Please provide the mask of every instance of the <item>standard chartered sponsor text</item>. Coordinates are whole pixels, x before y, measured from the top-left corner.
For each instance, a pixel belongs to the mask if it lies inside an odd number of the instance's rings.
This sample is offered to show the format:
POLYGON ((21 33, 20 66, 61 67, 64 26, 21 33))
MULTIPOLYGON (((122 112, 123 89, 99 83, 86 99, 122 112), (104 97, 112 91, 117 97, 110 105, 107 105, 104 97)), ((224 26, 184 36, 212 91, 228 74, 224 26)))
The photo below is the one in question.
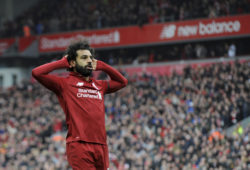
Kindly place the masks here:
POLYGON ((97 95, 88 94, 82 93, 77 93, 77 97, 79 98, 83 97, 84 98, 92 98, 99 99, 99 96, 97 95))
POLYGON ((100 92, 98 90, 88 89, 80 89, 82 88, 78 89, 77 97, 80 98, 89 98, 102 100, 102 96, 100 92))
POLYGON ((97 94, 99 92, 97 90, 87 89, 78 89, 78 92, 83 93, 92 93, 97 94))
POLYGON ((88 40, 88 42, 92 45, 106 44, 119 43, 120 41, 120 35, 119 31, 114 31, 107 34, 100 34, 102 35, 93 34, 89 36, 86 36, 81 34, 77 34, 77 35, 65 38, 64 37, 56 38, 51 39, 46 37, 42 37, 41 42, 41 49, 49 49, 60 48, 64 48, 71 44, 73 41, 80 40, 85 39, 83 40, 88 40))

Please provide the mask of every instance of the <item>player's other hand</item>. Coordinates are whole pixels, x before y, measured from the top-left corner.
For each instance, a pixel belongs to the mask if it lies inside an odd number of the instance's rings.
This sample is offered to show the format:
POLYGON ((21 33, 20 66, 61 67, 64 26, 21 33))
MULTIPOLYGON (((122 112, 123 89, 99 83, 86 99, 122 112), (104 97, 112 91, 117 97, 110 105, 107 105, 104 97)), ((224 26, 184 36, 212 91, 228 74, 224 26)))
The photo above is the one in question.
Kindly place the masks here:
POLYGON ((97 65, 97 61, 98 60, 94 59, 93 58, 92 63, 93 70, 96 70, 97 65))

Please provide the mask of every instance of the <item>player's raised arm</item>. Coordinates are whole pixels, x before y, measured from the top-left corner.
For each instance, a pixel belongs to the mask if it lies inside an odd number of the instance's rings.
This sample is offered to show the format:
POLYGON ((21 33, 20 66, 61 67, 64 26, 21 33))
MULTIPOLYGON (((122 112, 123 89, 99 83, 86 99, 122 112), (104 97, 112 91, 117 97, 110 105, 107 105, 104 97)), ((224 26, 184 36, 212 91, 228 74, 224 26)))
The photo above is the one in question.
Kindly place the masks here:
POLYGON ((48 74, 51 72, 57 69, 65 68, 69 68, 70 67, 66 57, 63 57, 63 58, 57 61, 56 61, 42 65, 37 67, 32 70, 32 76, 39 82, 47 88, 57 93, 58 92, 59 92, 61 87, 60 86, 60 78, 54 75, 48 74))
MULTIPOLYGON (((97 70, 101 70, 108 74, 110 76, 111 80, 107 82, 107 93, 111 93, 116 91, 124 87, 128 84, 128 80, 118 71, 107 64, 103 62, 98 60, 94 60, 93 65, 96 64, 96 71, 97 70)), ((93 66, 94 67, 95 69, 95 66, 93 66)))

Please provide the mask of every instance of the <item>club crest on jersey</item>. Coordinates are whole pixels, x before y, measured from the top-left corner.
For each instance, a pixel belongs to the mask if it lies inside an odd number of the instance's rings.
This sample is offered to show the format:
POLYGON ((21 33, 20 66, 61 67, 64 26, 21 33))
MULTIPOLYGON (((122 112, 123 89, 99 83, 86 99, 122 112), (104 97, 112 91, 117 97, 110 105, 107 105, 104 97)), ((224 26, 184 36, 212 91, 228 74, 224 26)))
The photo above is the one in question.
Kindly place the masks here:
POLYGON ((76 86, 81 87, 85 84, 82 82, 78 82, 76 85, 76 86))

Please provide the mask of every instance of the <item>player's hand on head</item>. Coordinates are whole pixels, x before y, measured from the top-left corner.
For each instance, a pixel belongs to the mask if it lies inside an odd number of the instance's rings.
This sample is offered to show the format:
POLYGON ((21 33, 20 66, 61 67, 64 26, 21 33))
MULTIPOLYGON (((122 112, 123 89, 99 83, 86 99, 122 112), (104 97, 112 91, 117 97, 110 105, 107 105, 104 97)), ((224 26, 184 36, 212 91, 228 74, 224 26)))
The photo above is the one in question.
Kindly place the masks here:
POLYGON ((93 59, 92 64, 93 70, 96 70, 97 64, 97 60, 95 59, 93 59))
MULTIPOLYGON (((68 55, 63 56, 63 58, 66 58, 68 60, 68 55)), ((72 68, 72 65, 69 63, 69 67, 72 68)), ((69 62, 69 61, 68 62, 69 62)))

